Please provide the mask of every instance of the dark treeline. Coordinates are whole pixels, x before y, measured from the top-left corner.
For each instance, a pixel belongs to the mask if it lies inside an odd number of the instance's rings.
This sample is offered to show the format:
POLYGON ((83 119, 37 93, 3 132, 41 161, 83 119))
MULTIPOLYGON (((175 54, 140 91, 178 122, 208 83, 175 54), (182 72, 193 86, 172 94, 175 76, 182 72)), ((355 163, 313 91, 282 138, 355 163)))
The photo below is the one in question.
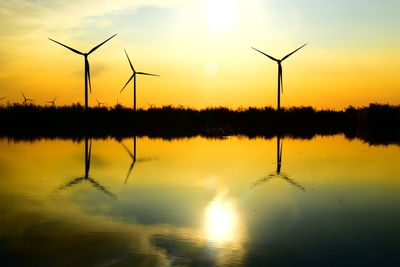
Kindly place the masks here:
POLYGON ((86 136, 102 138, 113 137, 120 139, 136 135, 163 138, 167 139, 198 136, 211 137, 223 137, 229 135, 242 135, 250 137, 260 137, 271 138, 278 135, 288 137, 309 139, 316 135, 329 135, 344 134, 348 139, 359 138, 371 144, 400 144, 400 106, 374 104, 359 108, 349 107, 342 111, 324 110, 316 110, 311 107, 298 107, 284 108, 279 111, 269 107, 263 108, 241 108, 234 110, 223 107, 216 107, 199 110, 189 108, 168 106, 137 110, 137 111, 117 105, 111 108, 102 107, 90 108, 86 110, 79 104, 62 107, 13 104, 0 108, 1 127, 0 132, 0 137, 6 137, 31 140, 39 138, 67 138, 80 139, 86 136))

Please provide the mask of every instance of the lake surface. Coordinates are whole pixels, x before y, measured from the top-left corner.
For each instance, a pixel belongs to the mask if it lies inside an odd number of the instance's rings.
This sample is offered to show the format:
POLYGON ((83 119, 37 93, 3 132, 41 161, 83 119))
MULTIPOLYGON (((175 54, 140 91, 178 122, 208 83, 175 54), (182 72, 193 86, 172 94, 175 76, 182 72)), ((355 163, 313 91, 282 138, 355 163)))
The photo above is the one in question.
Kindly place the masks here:
POLYGON ((224 139, 193 138, 168 141, 159 139, 139 138, 125 139, 121 141, 88 139, 78 142, 70 140, 44 140, 32 142, 15 142, 4 139, 0 140, 0 266, 400 266, 400 146, 371 146, 358 140, 347 140, 342 136, 316 137, 311 140, 289 139, 250 139, 243 137, 228 137, 224 139))

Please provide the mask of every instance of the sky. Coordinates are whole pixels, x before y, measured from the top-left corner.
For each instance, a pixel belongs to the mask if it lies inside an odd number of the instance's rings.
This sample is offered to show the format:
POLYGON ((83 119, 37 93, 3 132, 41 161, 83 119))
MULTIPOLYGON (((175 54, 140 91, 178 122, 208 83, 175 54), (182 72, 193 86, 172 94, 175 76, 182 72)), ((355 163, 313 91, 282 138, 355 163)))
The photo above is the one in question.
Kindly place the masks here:
POLYGON ((151 105, 180 105, 197 108, 214 106, 241 107, 277 106, 277 64, 250 47, 255 47, 279 59, 304 44, 309 44, 283 62, 283 76, 284 92, 281 98, 281 106, 312 106, 318 108, 341 109, 350 105, 363 106, 374 103, 400 104, 400 81, 398 73, 400 68, 400 20, 398 13, 400 2, 395 0, 343 0, 331 1, 309 0, 139 0, 69 0, 0 0, 0 97, 6 97, 0 104, 19 102, 23 100, 21 92, 39 104, 44 104, 57 96, 57 105, 67 105, 79 102, 84 104, 84 61, 82 57, 47 39, 51 38, 85 53, 112 35, 118 34, 88 57, 91 67, 92 93, 88 98, 91 106, 97 105, 96 99, 110 106, 120 103, 125 106, 132 106, 133 88, 131 83, 121 94, 120 91, 132 74, 123 49, 126 49, 137 71, 159 74, 160 77, 138 76, 137 81, 137 107, 147 108, 151 105))

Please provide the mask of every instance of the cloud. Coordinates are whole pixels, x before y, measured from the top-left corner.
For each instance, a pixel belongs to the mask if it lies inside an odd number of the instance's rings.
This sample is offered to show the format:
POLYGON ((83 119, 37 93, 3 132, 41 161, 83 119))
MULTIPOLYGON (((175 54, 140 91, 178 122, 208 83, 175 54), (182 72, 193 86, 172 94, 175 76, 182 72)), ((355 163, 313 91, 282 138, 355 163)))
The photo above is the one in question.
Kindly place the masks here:
MULTIPOLYGON (((136 9, 144 6, 165 7, 169 7, 180 1, 172 0, 165 1, 157 0, 139 0, 135 1, 127 0, 118 0, 114 1, 102 0, 88 0, 84 1, 72 0, 68 1, 58 0, 29 1, 19 0, 13 0, 9 1, 0 1, 0 32, 4 35, 9 36, 13 36, 31 32, 40 29, 52 31, 64 30, 78 25, 83 22, 85 18, 100 16, 127 9, 136 9)), ((111 21, 102 21, 103 26, 109 24, 111 21)))

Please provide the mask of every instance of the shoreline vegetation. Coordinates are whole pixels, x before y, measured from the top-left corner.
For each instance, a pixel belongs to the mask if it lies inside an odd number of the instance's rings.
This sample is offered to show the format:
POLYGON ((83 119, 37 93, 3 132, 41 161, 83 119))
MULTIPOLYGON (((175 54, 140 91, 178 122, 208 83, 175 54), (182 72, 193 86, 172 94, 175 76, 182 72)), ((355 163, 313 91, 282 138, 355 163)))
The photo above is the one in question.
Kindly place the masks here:
POLYGON ((381 144, 385 145, 392 144, 400 145, 400 105, 374 104, 364 107, 349 107, 341 111, 327 110, 317 110, 311 107, 296 107, 282 108, 278 111, 272 107, 231 109, 224 107, 212 107, 199 110, 181 106, 176 107, 170 106, 154 107, 136 110, 118 105, 111 107, 94 107, 86 109, 78 103, 70 106, 40 106, 32 104, 10 104, 6 106, 0 106, 0 117, 1 121, 0 138, 9 138, 13 140, 34 140, 44 138, 56 138, 80 140, 88 136, 95 138, 111 138, 121 139, 134 136, 146 136, 152 138, 174 139, 201 136, 208 138, 221 138, 234 135, 246 136, 250 138, 261 137, 269 139, 277 136, 295 138, 310 139, 317 135, 333 135, 342 134, 349 139, 358 138, 372 145, 381 144))

